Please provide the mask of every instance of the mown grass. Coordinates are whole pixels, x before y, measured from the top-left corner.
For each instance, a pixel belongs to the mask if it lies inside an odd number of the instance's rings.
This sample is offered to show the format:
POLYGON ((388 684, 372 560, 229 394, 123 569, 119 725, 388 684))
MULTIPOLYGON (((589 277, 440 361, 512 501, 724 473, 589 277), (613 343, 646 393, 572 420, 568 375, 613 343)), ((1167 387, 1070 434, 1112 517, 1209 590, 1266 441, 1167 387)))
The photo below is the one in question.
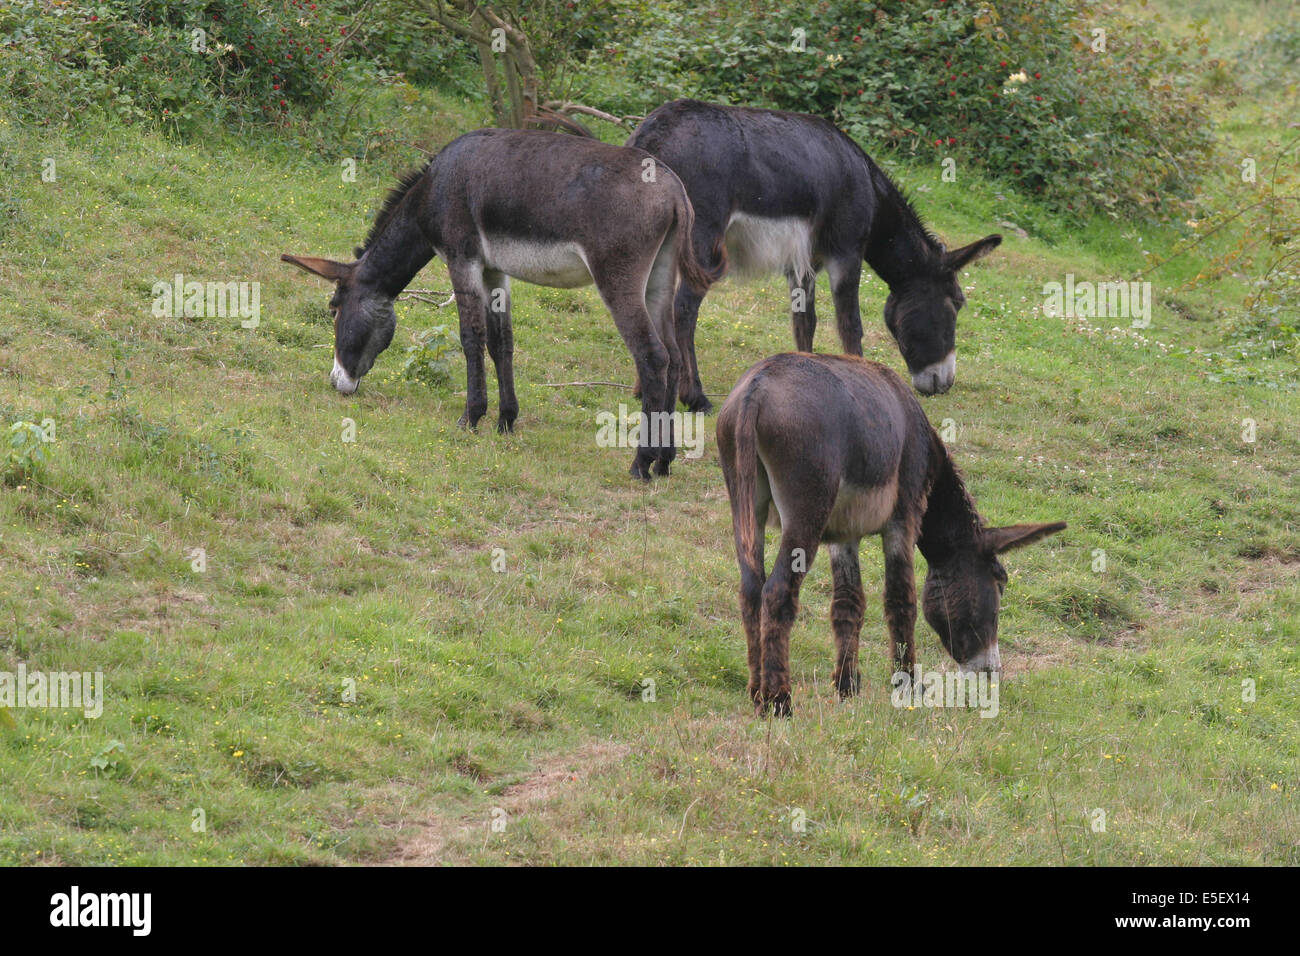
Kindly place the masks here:
MULTIPOLYGON (((1098 220, 1079 230, 987 182, 894 162, 935 229, 953 242, 1004 231, 1003 249, 965 275, 957 388, 923 403, 933 422, 952 419, 955 452, 990 521, 1068 520, 1069 532, 1009 558, 1000 714, 891 708, 880 604, 870 600, 864 634, 864 694, 846 705, 832 697, 827 558, 816 558, 793 641, 796 719, 772 724, 750 718, 728 512, 709 421, 705 455, 647 487, 627 479, 631 451, 596 446, 596 414, 632 401, 628 390, 547 383, 632 380, 631 364, 595 292, 514 288, 520 419, 514 436, 457 431, 464 383, 436 392, 397 375, 409 332, 455 319, 424 304, 402 303, 398 339, 354 398, 330 391, 327 287, 278 263, 280 252, 344 256, 363 235, 391 171, 362 164, 356 183, 342 183, 337 164, 260 139, 176 143, 149 132, 88 126, 76 136, 0 130, 14 169, 13 216, 0 243, 0 421, 54 419, 51 468, 0 487, 0 669, 104 671, 105 715, 18 709, 0 728, 0 862, 109 864, 433 862, 664 863, 1298 863, 1300 552, 1300 409, 1287 389, 1213 384, 1208 361, 1241 294, 1232 283, 1174 293, 1199 267, 1186 256, 1153 273, 1157 302, 1150 329, 1043 315, 1044 281, 1127 278, 1178 242, 1178 232, 1098 220), (150 286, 179 272, 188 279, 261 282, 261 327, 244 330, 235 319, 154 319, 150 286), (107 770, 90 762, 115 740, 125 750, 107 770), (58 182, 40 181, 42 157, 57 158, 58 182)), ((791 347, 783 281, 721 285, 705 302, 698 339, 704 378, 716 400, 754 360, 791 347)), ((884 287, 873 276, 862 290, 867 355, 903 369, 880 319, 884 287)), ((470 109, 441 101, 445 132, 478 124, 470 109)), ((923 665, 950 666, 933 633, 919 627, 923 665)), ((879 593, 882 561, 869 541, 863 559, 869 594, 879 593)), ((819 348, 836 347, 824 281, 819 348)), ((445 269, 433 262, 417 285, 446 289, 445 269)))

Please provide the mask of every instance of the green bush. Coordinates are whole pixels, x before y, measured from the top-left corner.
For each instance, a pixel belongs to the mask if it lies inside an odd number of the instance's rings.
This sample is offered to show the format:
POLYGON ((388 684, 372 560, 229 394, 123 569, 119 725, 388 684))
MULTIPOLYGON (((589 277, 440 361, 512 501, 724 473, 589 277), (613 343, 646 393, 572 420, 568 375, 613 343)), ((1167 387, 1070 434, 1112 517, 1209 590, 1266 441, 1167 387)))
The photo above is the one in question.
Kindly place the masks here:
POLYGON ((1142 209, 1166 217, 1188 201, 1209 160, 1214 138, 1187 54, 1190 41, 1170 46, 1151 36, 1151 26, 1100 0, 956 0, 932 2, 825 0, 765 13, 743 0, 715 0, 690 10, 683 4, 654 8, 647 29, 628 33, 629 47, 620 53, 630 74, 646 79, 637 102, 616 105, 625 112, 649 109, 669 96, 683 95, 811 112, 830 118, 870 149, 885 145, 937 159, 952 155, 977 164, 1064 209, 1102 208, 1116 215, 1142 209))
POLYGON ((100 3, 18 1, 0 5, 0 95, 30 123, 59 123, 87 109, 102 108, 129 122, 151 119, 185 132, 212 121, 280 123, 294 105, 316 108, 328 101, 339 66, 335 44, 346 38, 347 17, 333 5, 296 0, 257 3, 249 0, 110 0, 100 3))
POLYGON ((18 421, 11 424, 8 433, 8 441, 3 461, 3 475, 5 480, 10 483, 30 477, 43 471, 50 459, 46 449, 47 437, 40 425, 26 421, 18 421))
POLYGON ((441 387, 450 383, 455 362, 460 349, 458 337, 448 326, 443 325, 416 334, 412 345, 407 347, 402 372, 404 378, 410 381, 421 382, 432 388, 441 387))

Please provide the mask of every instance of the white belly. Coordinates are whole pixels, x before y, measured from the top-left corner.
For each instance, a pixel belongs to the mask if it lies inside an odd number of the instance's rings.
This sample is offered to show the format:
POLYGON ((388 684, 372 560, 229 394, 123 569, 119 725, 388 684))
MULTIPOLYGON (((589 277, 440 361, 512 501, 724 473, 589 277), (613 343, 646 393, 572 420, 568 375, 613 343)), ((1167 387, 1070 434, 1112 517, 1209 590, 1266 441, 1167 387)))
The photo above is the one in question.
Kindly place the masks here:
POLYGON ((796 217, 768 218, 755 216, 745 213, 734 213, 729 221, 724 240, 731 271, 742 276, 766 275, 791 270, 801 278, 813 274, 811 223, 796 217))
MULTIPOLYGON (((864 537, 881 533, 893 515, 898 499, 897 477, 883 485, 871 488, 863 488, 841 481, 836 498, 821 537, 822 542, 851 542, 864 537)), ((780 528, 785 503, 792 503, 796 497, 772 482, 769 486, 774 507, 769 509, 768 524, 780 528)))
POLYGON ((898 493, 897 478, 883 485, 865 489, 841 481, 836 499, 822 536, 824 541, 849 541, 880 533, 891 518, 897 503, 898 493))
POLYGON ((575 242, 541 243, 515 239, 493 239, 482 237, 484 266, 529 283, 558 288, 574 288, 590 284, 593 280, 580 246, 575 242))

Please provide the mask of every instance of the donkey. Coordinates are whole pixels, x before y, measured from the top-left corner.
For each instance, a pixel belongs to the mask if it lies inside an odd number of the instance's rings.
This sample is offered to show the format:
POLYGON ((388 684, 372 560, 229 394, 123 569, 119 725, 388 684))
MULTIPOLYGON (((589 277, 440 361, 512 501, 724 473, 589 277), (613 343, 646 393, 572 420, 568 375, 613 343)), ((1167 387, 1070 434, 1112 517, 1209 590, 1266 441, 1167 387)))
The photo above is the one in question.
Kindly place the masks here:
POLYGON ((510 277, 550 287, 573 288, 594 282, 632 356, 642 388, 642 425, 631 473, 647 481, 652 473, 667 474, 675 454, 672 417, 681 365, 671 308, 679 272, 689 287, 704 288, 715 278, 698 264, 689 241, 694 211, 677 176, 643 151, 553 132, 486 129, 465 134, 444 147, 422 170, 408 174, 387 197, 353 263, 284 254, 280 258, 337 284, 329 305, 334 317, 334 365, 329 379, 338 392, 351 395, 393 337, 396 323, 393 300, 436 253, 445 260, 457 301, 461 340, 467 363, 467 396, 460 426, 474 429, 487 410, 484 343, 495 365, 499 392, 498 431, 512 431, 519 409, 514 385, 510 277))
POLYGON ((829 544, 833 586, 831 615, 836 651, 834 680, 841 697, 859 692, 858 647, 865 605, 858 560, 859 541, 864 535, 881 534, 885 560, 884 613, 891 639, 895 671, 916 677, 914 635, 916 611, 913 553, 917 546, 929 564, 923 599, 924 616, 963 671, 1000 670, 997 630, 1000 600, 1008 576, 996 555, 1066 529, 1065 522, 986 528, 951 457, 904 381, 886 366, 854 357, 785 353, 757 363, 738 381, 719 414, 716 430, 721 465, 729 495, 740 575, 740 605, 748 646, 749 692, 758 713, 790 714, 789 641, 802 581, 821 541, 829 544), (765 575, 763 528, 771 515, 781 530, 781 544, 770 576, 765 575))
MULTIPOLYGON (((728 267, 740 275, 784 272, 790 291, 795 348, 812 352, 816 320, 814 297, 816 274, 825 268, 829 275, 840 341, 846 354, 862 355, 858 289, 864 259, 890 288, 883 314, 918 391, 927 395, 948 391, 955 378, 955 329, 957 312, 965 302, 956 272, 1001 244, 1001 235, 991 235, 951 252, 929 233, 902 192, 850 137, 825 120, 808 114, 716 105, 687 99, 671 101, 650 113, 626 142, 661 159, 683 180, 697 215, 692 236, 696 258, 720 276, 728 267)), ((704 288, 684 286, 677 291, 675 309, 679 346, 683 352, 682 400, 696 412, 712 409, 700 380, 693 338, 704 288)))

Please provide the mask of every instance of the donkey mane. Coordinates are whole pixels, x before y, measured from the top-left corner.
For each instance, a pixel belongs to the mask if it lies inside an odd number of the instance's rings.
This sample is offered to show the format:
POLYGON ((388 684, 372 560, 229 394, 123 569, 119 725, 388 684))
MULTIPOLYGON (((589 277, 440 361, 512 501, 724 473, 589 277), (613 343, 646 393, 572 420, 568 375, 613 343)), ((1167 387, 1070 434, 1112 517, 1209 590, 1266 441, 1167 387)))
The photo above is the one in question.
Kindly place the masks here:
POLYGON ((942 251, 944 246, 941 240, 929 227, 904 188, 896 182, 859 147, 858 148, 872 169, 873 181, 878 196, 882 202, 888 205, 903 227, 909 231, 914 227, 936 252, 942 251))
POLYGON ((906 231, 919 233, 934 251, 941 252, 945 248, 941 240, 930 229, 904 188, 894 181, 888 173, 872 159, 856 140, 821 117, 817 117, 849 145, 861 158, 870 172, 871 182, 879 199, 897 219, 897 224, 906 231))
POLYGON ((936 452, 941 456, 936 473, 927 496, 926 512, 932 504, 943 510, 951 521, 959 516, 952 512, 959 512, 968 519, 972 536, 977 540, 984 526, 984 521, 978 512, 975 502, 966 486, 963 475, 949 453, 946 444, 936 434, 933 439, 936 452))
POLYGON ((402 175, 397 185, 389 190, 362 245, 356 248, 355 255, 358 259, 362 257, 388 224, 401 202, 415 185, 420 181, 428 170, 431 161, 421 167, 409 171, 402 175))

